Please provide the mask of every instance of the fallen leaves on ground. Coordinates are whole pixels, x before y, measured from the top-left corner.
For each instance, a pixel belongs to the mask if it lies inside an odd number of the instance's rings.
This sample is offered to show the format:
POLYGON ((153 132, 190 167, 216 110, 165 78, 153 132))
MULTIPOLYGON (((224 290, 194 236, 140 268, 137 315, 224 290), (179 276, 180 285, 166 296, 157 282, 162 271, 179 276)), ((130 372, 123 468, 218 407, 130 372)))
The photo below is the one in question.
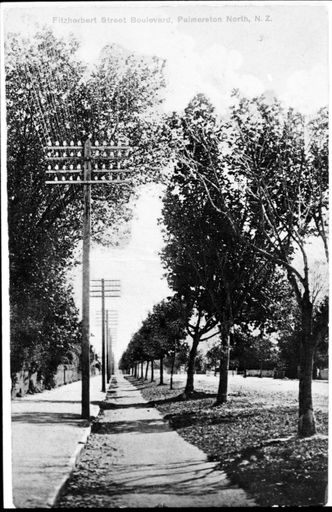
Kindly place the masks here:
POLYGON ((131 382, 139 388, 144 398, 156 406, 173 427, 184 439, 202 449, 212 460, 220 462, 220 468, 226 472, 234 483, 238 484, 254 497, 257 503, 262 506, 318 506, 326 503, 328 441, 326 436, 328 429, 328 413, 318 409, 315 413, 317 433, 321 434, 304 440, 297 437, 298 403, 290 396, 285 397, 280 391, 273 396, 273 400, 266 401, 258 392, 236 393, 230 396, 226 404, 215 406, 215 398, 211 397, 211 388, 197 388, 198 394, 192 399, 185 401, 181 398, 182 388, 171 390, 153 383, 147 383, 130 378, 131 382), (209 398, 204 398, 204 392, 209 398))

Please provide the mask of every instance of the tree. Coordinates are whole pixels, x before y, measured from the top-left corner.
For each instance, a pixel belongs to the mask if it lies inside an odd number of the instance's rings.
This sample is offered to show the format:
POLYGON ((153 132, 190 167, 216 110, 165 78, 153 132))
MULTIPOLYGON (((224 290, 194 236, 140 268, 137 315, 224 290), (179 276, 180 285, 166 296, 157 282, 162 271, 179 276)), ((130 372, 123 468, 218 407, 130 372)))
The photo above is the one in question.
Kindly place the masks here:
POLYGON ((147 365, 150 360, 151 364, 151 380, 153 380, 153 362, 158 357, 160 361, 160 385, 164 385, 163 376, 164 357, 168 356, 172 358, 171 368, 172 366, 170 387, 172 389, 175 360, 177 352, 181 353, 182 350, 181 343, 185 336, 186 314, 188 313, 183 308, 181 303, 176 296, 163 300, 154 306, 152 311, 143 322, 139 330, 133 335, 127 349, 120 360, 123 367, 140 362, 146 361, 147 365))
MULTIPOLYGON (((308 436, 315 433, 315 426, 311 390, 313 359, 316 341, 313 331, 313 304, 310 290, 308 257, 306 249, 306 243, 310 235, 315 234, 317 224, 323 228, 323 210, 319 206, 326 191, 325 179, 319 181, 319 193, 315 193, 316 171, 313 167, 309 148, 305 146, 305 128, 303 116, 290 110, 285 114, 277 101, 269 105, 261 100, 243 101, 232 111, 232 117, 238 127, 238 133, 232 154, 227 163, 247 180, 248 199, 256 216, 257 226, 269 247, 264 249, 256 247, 257 251, 286 269, 301 311, 299 420, 299 435, 308 436), (302 255, 303 270, 301 274, 292 261, 296 250, 302 255), (248 125, 248 116, 255 111, 257 117, 248 125), (321 215, 317 215, 318 208, 321 215)), ((320 174, 327 174, 327 167, 320 166, 320 174)))
POLYGON ((206 356, 208 367, 214 367, 214 371, 216 375, 216 373, 219 366, 222 355, 222 349, 220 343, 216 343, 207 351, 206 356))
POLYGON ((197 216, 191 230, 186 230, 187 224, 193 221, 186 204, 183 208, 177 194, 170 191, 171 184, 163 200, 163 217, 165 226, 164 235, 165 246, 161 254, 163 264, 167 271, 167 279, 170 286, 176 293, 184 308, 188 313, 186 325, 187 332, 192 339, 187 370, 187 380, 184 392, 184 398, 190 397, 194 391, 194 379, 195 359, 199 343, 210 337, 210 333, 217 324, 216 318, 206 312, 206 303, 209 299, 206 282, 204 286, 195 264, 196 256, 201 253, 200 239, 196 236, 192 236, 193 231, 199 228, 201 217, 197 216))
POLYGON ((172 390, 173 384, 173 376, 176 353, 180 350, 181 343, 186 334, 185 329, 188 313, 176 295, 155 305, 151 314, 150 321, 153 327, 153 337, 154 343, 158 343, 159 347, 158 351, 160 360, 160 384, 163 384, 163 369, 164 357, 168 355, 172 357, 171 374, 170 387, 172 390))
POLYGON ((152 117, 151 108, 160 104, 159 90, 163 87, 163 63, 156 58, 146 59, 132 55, 116 46, 105 49, 90 78, 86 80, 87 70, 77 57, 78 43, 74 38, 57 39, 51 30, 43 30, 30 39, 11 33, 6 40, 6 75, 8 202, 11 328, 11 366, 13 372, 32 361, 32 354, 41 354, 55 334, 60 332, 69 339, 75 335, 77 325, 66 324, 68 331, 64 332, 61 317, 51 312, 55 310, 53 295, 66 297, 68 310, 72 307, 69 289, 66 285, 66 272, 75 263, 75 252, 81 236, 82 199, 80 189, 73 187, 49 187, 45 185, 46 162, 43 147, 50 141, 84 141, 89 135, 100 140, 106 137, 113 142, 123 142, 125 137, 130 138, 130 144, 137 146, 129 164, 139 169, 131 187, 92 187, 92 229, 94 242, 117 244, 126 231, 125 223, 131 216, 128 201, 136 185, 151 179, 162 159, 161 132, 157 107, 152 117), (144 165, 150 163, 149 157, 152 147, 155 155, 155 168, 145 172, 144 165), (46 317, 50 321, 46 330, 46 317))
POLYGON ((163 259, 168 270, 168 280, 175 290, 180 290, 181 283, 186 281, 187 293, 191 293, 194 284, 198 287, 201 306, 214 327, 218 324, 223 348, 220 353, 220 379, 217 400, 217 404, 227 401, 228 374, 230 351, 230 334, 235 323, 241 321, 245 315, 248 322, 262 318, 266 305, 267 289, 274 271, 274 264, 268 262, 248 245, 246 238, 250 226, 248 209, 243 203, 242 189, 234 186, 233 180, 228 176, 218 177, 224 188, 223 199, 232 213, 233 219, 231 223, 227 217, 219 215, 206 194, 206 188, 201 179, 201 172, 207 177, 211 172, 210 183, 215 177, 215 169, 219 164, 219 152, 218 143, 219 129, 216 115, 212 106, 203 95, 198 95, 190 102, 182 119, 171 118, 170 123, 171 130, 175 128, 178 148, 175 154, 176 164, 173 173, 169 176, 167 192, 164 201, 163 215, 166 228, 166 247, 163 252, 163 259), (241 236, 234 234, 232 225, 236 222, 241 236))
POLYGON ((301 312, 301 334, 299 398, 299 434, 306 437, 315 433, 315 426, 311 390, 313 355, 316 341, 313 331, 313 306, 310 292, 308 256, 306 250, 308 238, 314 235, 324 237, 326 222, 327 171, 326 116, 320 113, 319 122, 306 126, 303 116, 291 109, 286 112, 277 100, 269 102, 262 97, 250 100, 238 97, 230 112, 230 119, 220 123, 218 133, 209 126, 206 135, 218 136, 220 155, 218 165, 212 160, 207 168, 192 160, 191 154, 185 154, 185 147, 180 149, 183 159, 191 168, 192 178, 200 180, 205 189, 207 198, 215 209, 228 223, 234 236, 241 238, 262 257, 285 270, 292 286, 301 312), (246 211, 245 221, 248 228, 245 238, 241 230, 244 219, 235 215, 228 201, 225 185, 225 176, 233 185, 232 189, 241 191, 243 204, 246 211), (294 254, 302 256, 302 274, 294 263, 294 254), (321 143, 305 144, 306 133, 314 132, 313 140, 321 143))

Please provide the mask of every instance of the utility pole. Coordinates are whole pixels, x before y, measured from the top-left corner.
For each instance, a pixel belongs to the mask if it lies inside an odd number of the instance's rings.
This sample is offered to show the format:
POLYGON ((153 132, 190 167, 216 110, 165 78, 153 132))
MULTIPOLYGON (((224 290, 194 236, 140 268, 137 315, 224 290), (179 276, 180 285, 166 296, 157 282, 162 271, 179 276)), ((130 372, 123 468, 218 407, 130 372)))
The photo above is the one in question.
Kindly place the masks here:
POLYGON ((91 208, 91 177, 91 142, 89 139, 85 142, 84 149, 84 176, 83 195, 84 199, 83 214, 83 260, 82 277, 83 281, 82 290, 82 354, 81 358, 82 374, 82 393, 81 397, 82 413, 82 417, 86 419, 90 418, 90 310, 89 293, 90 271, 90 248, 91 226, 91 218, 90 214, 91 208))
POLYGON ((114 186, 131 183, 130 174, 134 170, 130 167, 121 166, 121 161, 125 164, 125 159, 129 157, 131 148, 129 146, 115 145, 112 140, 109 145, 105 140, 100 147, 97 140, 92 144, 89 138, 84 142, 84 150, 82 156, 82 145, 79 140, 76 146, 72 140, 69 145, 64 141, 61 146, 57 140, 53 146, 51 140, 45 148, 46 159, 49 163, 46 173, 52 176, 46 181, 46 185, 67 186, 74 185, 83 186, 83 249, 82 268, 82 357, 81 361, 82 369, 82 418, 90 419, 90 319, 89 296, 90 270, 90 251, 91 223, 90 219, 91 201, 91 185, 109 185, 114 186), (92 162, 95 162, 92 169, 92 162))
POLYGON ((106 384, 105 379, 106 381, 105 368, 105 296, 104 283, 104 279, 101 279, 102 303, 102 392, 106 392, 106 384))
MULTIPOLYGON (((106 392, 106 352, 107 350, 105 342, 105 333, 106 329, 105 322, 105 298, 117 298, 121 296, 121 282, 118 280, 109 280, 102 279, 98 280, 91 280, 90 297, 98 298, 102 298, 101 309, 101 315, 102 337, 102 392, 106 392)), ((106 314, 108 314, 107 310, 106 314)))
POLYGON ((109 329, 108 316, 109 312, 107 309, 106 314, 106 345, 107 349, 106 368, 107 378, 107 382, 109 382, 111 377, 110 366, 110 361, 111 355, 109 347, 109 329))
MULTIPOLYGON (((112 346, 116 339, 116 333, 118 322, 118 311, 113 309, 105 309, 105 319, 106 341, 106 365, 107 381, 108 383, 112 375, 112 370, 115 364, 112 352, 112 346)), ((101 323, 101 316, 99 312, 97 312, 97 321, 101 323)))
POLYGON ((111 377, 115 370, 115 363, 113 351, 113 347, 116 341, 116 334, 118 322, 118 311, 114 310, 109 310, 108 315, 109 337, 109 353, 110 377, 111 377))

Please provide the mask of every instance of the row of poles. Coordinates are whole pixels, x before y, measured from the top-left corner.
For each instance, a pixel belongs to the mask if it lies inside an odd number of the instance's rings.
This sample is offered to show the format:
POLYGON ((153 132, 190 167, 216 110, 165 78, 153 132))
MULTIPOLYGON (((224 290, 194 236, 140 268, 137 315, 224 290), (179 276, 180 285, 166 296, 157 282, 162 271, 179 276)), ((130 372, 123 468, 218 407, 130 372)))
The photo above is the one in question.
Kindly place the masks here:
POLYGON ((114 327, 116 320, 116 313, 117 312, 105 309, 105 298, 115 298, 121 296, 121 284, 119 280, 110 280, 101 279, 97 280, 91 280, 90 297, 97 298, 101 298, 101 316, 102 348, 102 392, 106 392, 106 385, 111 376, 112 362, 114 363, 112 356, 112 337, 110 331, 110 326, 114 327))
POLYGON ((81 416, 85 419, 90 419, 90 249, 91 227, 91 185, 123 185, 131 183, 130 175, 133 169, 125 168, 132 149, 128 146, 116 145, 103 141, 101 153, 99 143, 93 145, 90 139, 86 139, 82 153, 82 144, 70 144, 70 152, 67 145, 56 142, 53 146, 50 140, 44 149, 46 159, 49 164, 46 173, 48 177, 46 184, 52 186, 83 186, 83 246, 82 269, 82 352, 81 360, 82 376, 82 411, 81 416))
POLYGON ((102 391, 106 391, 106 386, 114 372, 115 366, 115 359, 113 349, 117 339, 117 328, 118 312, 115 310, 105 309, 105 324, 103 328, 101 319, 101 315, 97 317, 99 324, 102 328, 102 334, 104 328, 104 343, 105 348, 102 352, 104 353, 105 363, 102 363, 102 383, 102 391))

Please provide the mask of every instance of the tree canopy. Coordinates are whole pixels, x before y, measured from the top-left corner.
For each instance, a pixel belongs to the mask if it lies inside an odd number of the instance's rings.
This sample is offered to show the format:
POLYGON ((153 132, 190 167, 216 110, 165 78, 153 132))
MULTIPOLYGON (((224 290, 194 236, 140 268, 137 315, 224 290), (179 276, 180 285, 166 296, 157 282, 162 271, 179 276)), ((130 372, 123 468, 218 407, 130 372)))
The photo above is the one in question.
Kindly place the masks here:
POLYGON ((162 134, 158 111, 160 100, 159 91, 164 85, 162 60, 132 54, 117 46, 106 47, 91 72, 77 57, 78 43, 74 38, 58 39, 51 30, 41 30, 30 39, 11 33, 6 40, 6 79, 8 226, 9 237, 12 370, 16 371, 32 361, 22 356, 31 352, 32 347, 47 347, 54 336, 59 336, 58 343, 63 346, 74 337, 78 327, 77 310, 72 316, 73 327, 56 313, 58 296, 65 302, 68 312, 73 310, 72 295, 66 279, 67 271, 73 266, 81 236, 82 212, 82 189, 68 185, 54 187, 45 185, 47 167, 44 149, 48 142, 83 142, 88 137, 115 143, 128 143, 134 148, 128 164, 134 168, 132 186, 120 187, 99 185, 92 187, 92 237, 95 242, 116 245, 128 232, 127 223, 131 216, 128 200, 135 192, 136 185, 146 182, 156 176, 164 155, 161 144, 162 134), (31 348, 20 357, 16 357, 22 346, 31 348), (153 169, 151 163, 151 153, 155 154, 153 169))

